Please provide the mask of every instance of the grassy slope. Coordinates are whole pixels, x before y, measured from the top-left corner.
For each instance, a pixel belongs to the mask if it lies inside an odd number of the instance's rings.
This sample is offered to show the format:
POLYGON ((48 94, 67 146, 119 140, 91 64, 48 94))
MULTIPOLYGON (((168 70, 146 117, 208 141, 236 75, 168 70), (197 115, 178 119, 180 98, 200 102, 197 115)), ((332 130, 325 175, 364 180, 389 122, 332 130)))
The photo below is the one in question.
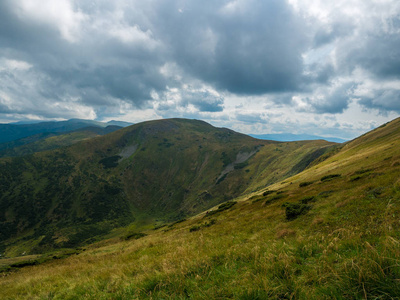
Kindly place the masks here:
POLYGON ((52 133, 50 132, 38 134, 10 142, 0 144, 0 157, 11 157, 22 156, 44 151, 55 149, 71 145, 80 141, 109 133, 121 128, 117 126, 110 126, 105 128, 95 127, 88 127, 65 133, 52 133))
POLYGON ((227 129, 219 129, 201 121, 173 119, 147 122, 119 130, 111 134, 86 140, 68 147, 27 156, 1 160, 0 201, 0 252, 10 256, 15 256, 25 252, 29 254, 43 253, 55 248, 75 247, 83 243, 88 243, 112 233, 114 228, 131 224, 130 228, 140 230, 195 214, 239 195, 246 191, 255 191, 301 170, 313 159, 334 144, 322 141, 283 143, 257 140, 227 129), (255 153, 244 162, 234 164, 245 153, 255 153), (230 165, 233 171, 221 176, 230 165))
POLYGON ((137 240, 120 241, 113 239, 88 247, 84 253, 59 261, 52 261, 39 266, 24 268, 1 279, 0 288, 5 299, 32 298, 74 299, 78 298, 95 299, 184 299, 189 297, 202 299, 399 299, 400 293, 400 119, 347 144, 336 154, 317 165, 287 180, 268 187, 269 193, 252 193, 251 198, 241 197, 230 209, 216 213, 203 213, 184 222, 146 233, 150 235, 137 240), (307 206, 303 213, 288 221, 286 215, 289 203, 307 206))

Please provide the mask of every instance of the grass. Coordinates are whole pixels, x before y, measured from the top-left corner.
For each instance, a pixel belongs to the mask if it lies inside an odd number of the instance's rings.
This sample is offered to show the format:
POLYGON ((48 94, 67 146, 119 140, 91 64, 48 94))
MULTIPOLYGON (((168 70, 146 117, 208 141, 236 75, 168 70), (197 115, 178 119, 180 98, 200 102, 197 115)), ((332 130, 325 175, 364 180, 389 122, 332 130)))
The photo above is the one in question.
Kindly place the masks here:
POLYGON ((235 205, 223 204, 209 220, 204 213, 174 224, 170 227, 145 231, 147 235, 138 239, 122 240, 116 238, 90 245, 81 253, 63 259, 51 260, 36 266, 26 266, 16 271, 5 273, 0 278, 1 297, 5 299, 244 299, 400 299, 400 165, 394 165, 400 158, 400 139, 388 132, 389 124, 382 128, 387 134, 377 131, 371 133, 379 139, 379 143, 369 135, 362 136, 363 142, 355 141, 345 145, 343 149, 303 172, 267 188, 274 193, 263 194, 266 189, 235 200, 235 205), (288 220, 284 203, 311 206, 295 218, 288 220), (320 181, 323 177, 332 174, 342 174, 328 180, 320 181), (366 177, 354 181, 350 180, 354 175, 366 177), (300 188, 300 182, 314 182, 300 188), (267 199, 281 196, 268 203, 267 199))

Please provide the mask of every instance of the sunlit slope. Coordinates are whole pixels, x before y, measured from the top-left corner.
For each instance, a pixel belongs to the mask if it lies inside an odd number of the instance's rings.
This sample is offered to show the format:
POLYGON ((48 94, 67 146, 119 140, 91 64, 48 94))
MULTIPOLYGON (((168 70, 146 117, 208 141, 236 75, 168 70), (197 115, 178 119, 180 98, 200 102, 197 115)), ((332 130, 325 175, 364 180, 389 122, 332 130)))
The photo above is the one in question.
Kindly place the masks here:
POLYGON ((128 225, 133 222, 137 228, 145 228, 189 216, 250 191, 256 191, 302 170, 310 163, 328 150, 334 144, 322 141, 283 143, 257 140, 227 129, 216 128, 202 121, 177 119, 146 122, 131 126, 106 135, 82 141, 71 146, 21 157, 2 159, 0 179, 0 233, 1 249, 16 249, 13 253, 23 252, 34 253, 42 252, 53 247, 70 247, 102 237, 115 227, 128 225), (21 243, 21 238, 25 238, 24 246, 14 248, 21 243))
POLYGON ((397 167, 400 163, 400 119, 397 119, 384 125, 370 132, 369 132, 354 140, 344 144, 331 152, 327 159, 310 168, 305 172, 299 174, 291 179, 294 184, 306 180, 311 181, 318 181, 320 176, 332 174, 347 175, 352 176, 351 180, 353 183, 361 179, 370 179, 369 182, 373 183, 386 173, 397 172, 397 167))
POLYGON ((398 299, 400 295, 400 141, 399 122, 396 120, 351 142, 327 156, 325 160, 301 173, 256 192, 238 198, 197 215, 185 221, 146 231, 148 235, 139 239, 123 240, 113 239, 87 247, 86 251, 63 260, 53 260, 39 266, 23 268, 0 279, 0 289, 6 299, 50 298, 63 299, 85 298, 90 299, 278 299, 398 299))

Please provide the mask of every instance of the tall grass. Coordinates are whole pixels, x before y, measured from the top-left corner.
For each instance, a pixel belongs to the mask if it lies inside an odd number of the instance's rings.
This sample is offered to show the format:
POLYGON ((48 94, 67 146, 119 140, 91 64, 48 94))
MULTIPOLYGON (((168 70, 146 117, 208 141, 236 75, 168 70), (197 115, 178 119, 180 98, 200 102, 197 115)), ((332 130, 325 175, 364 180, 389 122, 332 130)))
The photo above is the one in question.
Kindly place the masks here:
POLYGON ((400 160, 397 150, 400 143, 392 141, 391 149, 378 157, 372 148, 364 147, 366 152, 358 152, 349 147, 304 173, 268 188, 286 196, 268 202, 272 195, 262 193, 247 201, 240 201, 228 208, 205 218, 204 214, 167 227, 158 229, 139 239, 122 240, 116 239, 90 246, 83 252, 65 259, 51 261, 38 266, 29 266, 13 273, 2 273, 0 280, 0 298, 5 299, 251 299, 400 299, 400 168, 392 163, 400 160), (309 205, 307 211, 294 218, 286 218, 284 203, 309 205), (332 180, 319 180, 325 175, 342 173, 332 180), (313 183, 298 187, 303 181, 313 183), (355 174, 361 178, 353 180, 355 174))

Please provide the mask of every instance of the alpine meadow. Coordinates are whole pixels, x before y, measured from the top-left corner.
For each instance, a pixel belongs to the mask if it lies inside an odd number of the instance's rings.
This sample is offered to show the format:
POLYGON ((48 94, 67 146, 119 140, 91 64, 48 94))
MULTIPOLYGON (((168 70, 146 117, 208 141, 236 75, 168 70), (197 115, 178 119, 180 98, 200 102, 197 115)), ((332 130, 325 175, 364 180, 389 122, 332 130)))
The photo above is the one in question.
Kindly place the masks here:
POLYGON ((323 141, 279 142, 258 140, 231 130, 214 127, 202 121, 182 119, 167 119, 136 124, 107 134, 76 141, 70 145, 22 156, 1 158, 1 268, 0 289, 2 299, 324 299, 398 299, 400 292, 400 119, 396 119, 349 142, 339 144, 323 141))
POLYGON ((206 0, 0 0, 0 300, 182 300, 186 299, 203 300, 400 300, 400 0, 206 0))

